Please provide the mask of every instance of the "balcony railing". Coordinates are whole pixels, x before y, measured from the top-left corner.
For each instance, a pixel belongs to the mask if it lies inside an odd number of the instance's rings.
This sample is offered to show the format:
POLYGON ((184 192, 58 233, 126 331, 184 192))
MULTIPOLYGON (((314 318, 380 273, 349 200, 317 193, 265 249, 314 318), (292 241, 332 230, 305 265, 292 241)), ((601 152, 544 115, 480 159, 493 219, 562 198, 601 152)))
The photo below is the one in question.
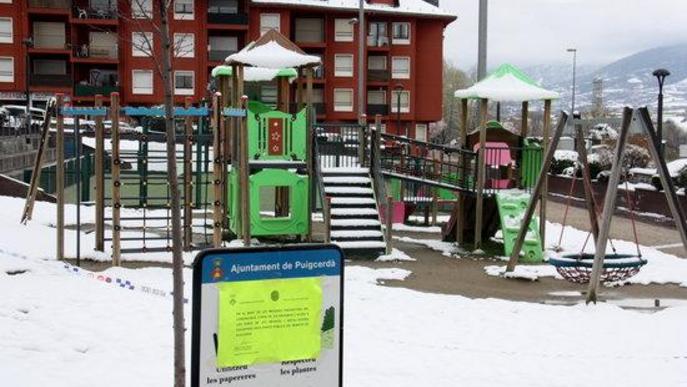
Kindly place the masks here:
POLYGON ((244 13, 237 13, 215 12, 208 12, 208 23, 213 24, 227 24, 244 25, 248 24, 248 15, 244 13))
POLYGON ((119 92, 119 86, 107 85, 98 86, 86 84, 76 84, 74 92, 76 96, 94 96, 98 94, 103 95, 109 95, 113 92, 119 92))
POLYGON ((31 8, 41 8, 62 9, 71 9, 72 5, 72 0, 29 0, 28 5, 31 8))
POLYGON ((82 45, 74 49, 74 55, 78 58, 95 58, 114 59, 118 59, 118 50, 117 46, 82 45))
POLYGON ((386 104, 368 104, 367 107, 367 112, 368 116, 374 116, 379 114, 380 115, 385 116, 389 114, 389 106, 386 104))
MULTIPOLYGON (((325 115, 326 113, 326 107, 325 103, 319 102, 315 102, 317 103, 313 103, 313 107, 317 115, 325 115)), ((296 103, 291 103, 290 106, 290 111, 292 114, 298 112, 298 104, 296 103)))
POLYGON ((38 38, 34 36, 33 39, 34 43, 33 48, 40 49, 63 50, 70 50, 72 45, 66 42, 56 41, 52 41, 44 36, 42 38, 38 38))
POLYGON ((78 19, 115 19, 118 17, 116 8, 100 8, 82 7, 74 6, 74 17, 78 19))
POLYGON ((228 56, 233 54, 237 52, 236 50, 210 50, 208 54, 209 60, 212 61, 221 61, 223 62, 227 57, 228 56))
POLYGON ((388 36, 368 35, 367 39, 367 43, 369 47, 388 47, 390 42, 390 40, 388 36))
POLYGON ((373 70, 369 69, 368 72, 368 81, 372 81, 383 82, 389 81, 390 77, 390 74, 389 70, 373 70))
POLYGON ((30 74, 29 78, 29 82, 31 86, 46 87, 68 87, 72 85, 72 78, 71 74, 30 74))

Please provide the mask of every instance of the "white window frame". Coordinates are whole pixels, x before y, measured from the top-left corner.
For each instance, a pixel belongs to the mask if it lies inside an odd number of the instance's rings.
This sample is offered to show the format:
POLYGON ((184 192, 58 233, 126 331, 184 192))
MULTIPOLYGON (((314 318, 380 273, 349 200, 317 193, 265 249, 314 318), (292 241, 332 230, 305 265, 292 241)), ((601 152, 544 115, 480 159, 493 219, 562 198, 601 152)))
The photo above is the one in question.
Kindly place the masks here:
POLYGON ((411 79, 411 58, 408 56, 394 56, 391 61, 392 79, 411 79), (397 61, 407 61, 408 65, 407 72, 400 72, 398 68, 397 61))
POLYGON ((390 102, 391 112, 394 113, 398 113, 398 93, 407 94, 407 105, 405 106, 401 102, 400 113, 410 113, 411 96, 409 90, 405 90, 399 91, 394 89, 391 94, 391 98, 390 102))
POLYGON ((174 95, 195 95, 195 72, 191 70, 178 70, 174 72, 174 95), (191 88, 178 88, 176 83, 177 79, 176 80, 177 75, 181 75, 186 76, 191 75, 192 84, 191 88))
POLYGON ((415 128, 415 139, 419 141, 426 142, 428 142, 427 137, 428 139, 429 131, 429 125, 425 123, 416 123, 415 128), (422 138, 417 134, 420 133, 424 133, 424 138, 422 138))
POLYGON ((13 18, 11 17, 0 17, 0 22, 8 21, 9 23, 9 35, 8 37, 0 36, 0 43, 13 43, 13 18))
POLYGON ((174 57, 179 58, 194 58, 195 54, 195 33, 174 33, 173 39, 174 45, 174 57), (190 42, 183 43, 188 38, 190 38, 190 42), (181 51, 177 48, 184 49, 181 51))
POLYGON ((153 4, 152 0, 131 0, 131 14, 132 18, 137 19, 151 19, 153 16, 153 4))
POLYGON ((274 28, 279 32, 281 32, 281 14, 277 13, 260 13, 260 35, 262 35, 269 30, 274 28), (269 20, 271 18, 276 18, 277 21, 276 26, 266 26, 265 20, 269 20))
POLYGON ((0 3, 7 4, 12 4, 12 0, 0 0, 0 3))
POLYGON ((353 112, 355 100, 354 102, 354 89, 350 88, 335 88, 333 91, 333 104, 335 112, 353 112), (351 97, 351 101, 350 106, 346 105, 347 106, 341 106, 337 104, 337 92, 344 92, 349 93, 351 97))
POLYGON ((410 45, 411 41, 412 31, 412 27, 410 22, 393 22, 392 25, 392 32, 391 30, 392 38, 392 44, 397 45, 410 45), (406 39, 395 38, 394 36, 395 28, 397 25, 407 25, 408 31, 408 38, 406 39))
POLYGON ((194 20, 195 9, 195 5, 194 0, 174 0, 174 19, 177 20, 194 20), (176 7, 177 3, 182 3, 189 4, 190 2, 191 8, 191 12, 189 13, 183 12, 185 13, 177 13, 177 11, 176 7))
POLYGON ((4 75, 0 72, 0 82, 14 83, 15 81, 15 74, 14 57, 0 57, 0 61, 5 61, 9 60, 9 61, 11 65, 11 75, 4 75))
POLYGON ((153 71, 151 70, 140 69, 132 70, 132 94, 139 95, 154 95, 154 78, 153 71), (141 87, 136 85, 136 73, 149 73, 150 75, 151 83, 150 87, 141 87))
POLYGON ((152 32, 142 31, 133 31, 131 41, 132 53, 131 53, 133 57, 151 57, 154 53, 154 37, 152 32), (141 37, 140 43, 138 40, 138 37, 141 37), (150 52, 146 51, 150 48, 150 52), (148 43, 146 43, 146 39, 148 43))
POLYGON ((334 73, 335 77, 354 77, 354 72, 355 62, 353 54, 335 54, 334 63, 334 68, 335 66, 334 73), (342 70, 338 62, 339 60, 344 58, 350 58, 351 67, 350 65, 350 71, 344 69, 342 70))
POLYGON ((334 41, 339 42, 353 42, 354 38, 354 27, 352 23, 351 24, 351 19, 340 19, 336 18, 335 21, 335 32, 334 41))

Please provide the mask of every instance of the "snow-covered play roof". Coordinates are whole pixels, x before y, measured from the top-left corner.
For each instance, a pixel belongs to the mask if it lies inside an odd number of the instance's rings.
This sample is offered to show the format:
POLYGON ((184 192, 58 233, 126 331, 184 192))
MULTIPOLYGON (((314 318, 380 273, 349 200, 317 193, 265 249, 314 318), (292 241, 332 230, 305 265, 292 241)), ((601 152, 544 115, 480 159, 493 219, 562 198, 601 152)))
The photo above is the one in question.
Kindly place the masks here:
POLYGON ((541 87, 533 80, 519 69, 509 64, 503 64, 496 70, 481 81, 466 89, 455 91, 455 97, 465 99, 486 99, 505 102, 510 101, 520 102, 522 101, 556 99, 559 98, 559 94, 553 91, 547 90, 541 87))
MULTIPOLYGON (((365 8, 368 12, 417 15, 427 17, 441 17, 455 19, 456 15, 442 9, 423 0, 398 0, 398 6, 392 6, 384 4, 371 4, 365 1, 365 8)), ((326 8, 344 10, 357 11, 359 6, 359 0, 252 0, 252 3, 259 4, 282 5, 295 5, 303 7, 326 8)))
MULTIPOLYGON (((278 69, 273 69, 258 67, 246 67, 244 70, 244 81, 249 82, 253 82, 270 81, 278 77, 286 77, 290 80, 297 78, 298 74, 296 70, 292 68, 278 69)), ((211 73, 212 77, 223 76, 231 76, 233 73, 232 66, 221 65, 214 68, 211 73)))
POLYGON ((296 45, 273 28, 265 33, 257 40, 249 44, 240 51, 227 57, 225 61, 226 65, 239 64, 246 66, 257 67, 280 70, 286 68, 295 68, 313 66, 321 64, 320 57, 306 54, 296 45))

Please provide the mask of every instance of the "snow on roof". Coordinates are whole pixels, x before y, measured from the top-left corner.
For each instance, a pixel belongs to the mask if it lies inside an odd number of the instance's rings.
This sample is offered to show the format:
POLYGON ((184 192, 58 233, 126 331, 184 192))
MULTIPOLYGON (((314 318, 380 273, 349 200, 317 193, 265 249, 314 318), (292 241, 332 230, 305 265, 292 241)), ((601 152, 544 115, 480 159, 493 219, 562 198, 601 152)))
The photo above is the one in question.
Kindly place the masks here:
POLYGON ((487 99, 497 101, 519 101, 540 100, 555 99, 559 98, 559 93, 541 88, 537 83, 516 67, 505 63, 483 80, 466 89, 456 91, 454 96, 458 98, 479 99, 487 99))
MULTIPOLYGON (((244 81, 249 82, 271 81, 277 77, 287 77, 291 80, 296 78, 298 74, 296 70, 292 68, 278 69, 274 69, 259 67, 246 67, 244 70, 244 81)), ((231 76, 233 72, 231 66, 221 65, 214 68, 211 73, 212 77, 216 77, 220 75, 224 75, 231 76)))
POLYGON ((226 65, 236 64, 240 64, 248 66, 280 70, 286 68, 294 68, 318 65, 322 62, 320 57, 306 54, 296 45, 273 28, 265 33, 257 40, 249 44, 237 53, 228 56, 225 61, 226 65))
MULTIPOLYGON (((370 12, 419 15, 431 17, 446 17, 455 18, 456 15, 431 4, 423 0, 398 0, 398 7, 384 4, 370 4, 365 1, 365 9, 370 12)), ((306 7, 331 8, 354 11, 358 10, 359 4, 359 0, 251 0, 255 4, 286 5, 294 5, 306 7)))

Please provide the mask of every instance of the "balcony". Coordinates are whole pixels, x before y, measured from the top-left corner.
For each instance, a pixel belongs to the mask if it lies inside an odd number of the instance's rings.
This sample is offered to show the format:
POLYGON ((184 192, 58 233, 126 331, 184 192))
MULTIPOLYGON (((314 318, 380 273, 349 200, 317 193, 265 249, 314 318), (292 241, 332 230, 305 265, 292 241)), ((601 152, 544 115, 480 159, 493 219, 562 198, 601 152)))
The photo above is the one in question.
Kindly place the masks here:
POLYGON ((224 12, 220 10, 215 12, 209 11, 208 14, 208 24, 221 24, 236 25, 240 25, 244 26, 248 24, 248 15, 245 13, 236 13, 224 12))
POLYGON ((373 48, 385 48, 389 49, 390 41, 388 36, 373 35, 368 35, 367 39, 367 43, 368 47, 373 48))
POLYGON ((72 0, 28 0, 28 8, 32 8, 41 9, 51 12, 60 13, 67 13, 71 10, 72 6, 72 0))
POLYGON ((78 47, 74 50, 74 60, 78 62, 97 63, 118 63, 118 50, 117 46, 109 46, 87 45, 85 44, 78 47))
POLYGON ((116 8, 109 8, 99 7, 101 8, 81 7, 75 6, 74 9, 71 22, 75 24, 100 25, 118 25, 118 12, 116 8))
POLYGON ((368 81, 373 82, 388 82, 390 78, 390 74, 389 70, 372 70, 368 69, 368 81))
POLYGON ((224 62, 227 56, 231 55, 237 52, 236 50, 210 50, 208 53, 208 58, 210 62, 224 62))
POLYGON ((94 96, 99 94, 102 95, 107 96, 114 92, 119 92, 119 86, 107 85, 103 85, 99 86, 87 84, 76 84, 74 90, 75 96, 80 97, 87 97, 94 96))
POLYGON ((40 87, 72 87, 72 74, 29 74, 29 82, 31 86, 40 87))
POLYGON ((386 104, 368 104, 367 107, 367 114, 370 118, 371 117, 378 115, 386 116, 389 115, 389 106, 386 104))

